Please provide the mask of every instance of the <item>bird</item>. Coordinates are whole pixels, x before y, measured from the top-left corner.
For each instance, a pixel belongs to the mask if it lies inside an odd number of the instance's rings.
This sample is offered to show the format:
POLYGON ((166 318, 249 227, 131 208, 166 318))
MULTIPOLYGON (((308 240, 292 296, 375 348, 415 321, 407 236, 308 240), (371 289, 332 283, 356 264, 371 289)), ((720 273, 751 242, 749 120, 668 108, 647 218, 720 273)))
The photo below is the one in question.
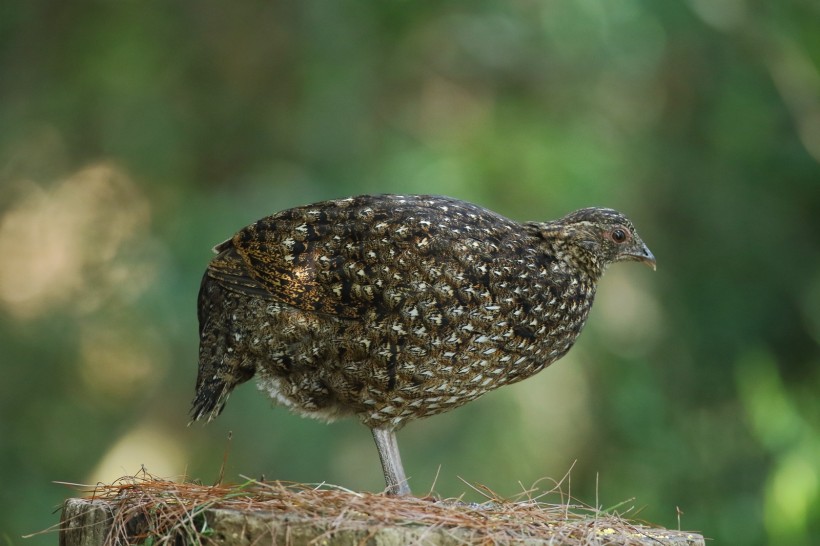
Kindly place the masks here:
POLYGON ((573 345, 587 320, 602 273, 613 262, 638 261, 655 268, 655 258, 624 214, 608 208, 582 208, 550 222, 518 222, 480 206, 446 196, 380 194, 330 200, 284 210, 249 225, 212 249, 216 253, 203 275, 198 296, 199 362, 191 421, 219 416, 233 388, 255 377, 260 391, 296 414, 328 422, 354 416, 372 431, 389 495, 411 495, 395 434, 408 422, 455 409, 496 388, 529 378, 565 355, 573 345))

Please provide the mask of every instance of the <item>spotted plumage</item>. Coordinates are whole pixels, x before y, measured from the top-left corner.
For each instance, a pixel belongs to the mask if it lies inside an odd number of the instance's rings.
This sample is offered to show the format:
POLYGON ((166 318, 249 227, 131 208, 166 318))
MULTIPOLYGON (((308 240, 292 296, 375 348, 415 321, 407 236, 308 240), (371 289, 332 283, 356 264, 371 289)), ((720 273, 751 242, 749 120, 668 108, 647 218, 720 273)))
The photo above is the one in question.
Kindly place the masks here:
POLYGON ((328 421, 353 414, 374 431, 390 491, 409 494, 399 460, 395 476, 388 469, 399 459, 393 432, 411 420, 444 412, 462 405, 495 388, 527 378, 563 356, 570 349, 586 321, 601 274, 610 262, 636 259, 654 265, 654 259, 626 217, 611 209, 585 208, 552 222, 518 223, 486 209, 448 197, 380 195, 349 198, 290 209, 259 220, 220 245, 203 278, 199 296, 200 352, 197 392, 192 411, 195 419, 216 417, 234 386, 256 376, 260 388, 276 401, 302 415, 328 421))

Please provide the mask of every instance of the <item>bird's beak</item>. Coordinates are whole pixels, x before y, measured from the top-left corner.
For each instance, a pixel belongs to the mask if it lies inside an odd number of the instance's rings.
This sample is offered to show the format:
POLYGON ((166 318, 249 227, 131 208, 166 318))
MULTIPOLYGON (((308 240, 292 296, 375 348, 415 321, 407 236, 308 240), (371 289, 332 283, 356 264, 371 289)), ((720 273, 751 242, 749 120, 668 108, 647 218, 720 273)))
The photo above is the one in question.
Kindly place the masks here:
POLYGON ((634 259, 643 263, 650 267, 654 270, 656 270, 656 260, 652 252, 648 248, 645 244, 642 244, 639 251, 632 255, 634 259))

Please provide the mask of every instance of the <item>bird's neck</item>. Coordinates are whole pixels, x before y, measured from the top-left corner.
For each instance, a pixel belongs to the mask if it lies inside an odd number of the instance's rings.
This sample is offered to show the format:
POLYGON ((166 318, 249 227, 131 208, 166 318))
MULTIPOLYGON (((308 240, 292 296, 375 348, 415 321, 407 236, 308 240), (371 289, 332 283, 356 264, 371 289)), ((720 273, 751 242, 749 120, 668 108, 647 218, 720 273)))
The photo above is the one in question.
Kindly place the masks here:
POLYGON ((581 272, 590 278, 593 282, 597 282, 603 274, 606 266, 597 253, 594 241, 583 232, 557 222, 531 223, 531 228, 546 247, 548 254, 563 262, 571 269, 581 272))

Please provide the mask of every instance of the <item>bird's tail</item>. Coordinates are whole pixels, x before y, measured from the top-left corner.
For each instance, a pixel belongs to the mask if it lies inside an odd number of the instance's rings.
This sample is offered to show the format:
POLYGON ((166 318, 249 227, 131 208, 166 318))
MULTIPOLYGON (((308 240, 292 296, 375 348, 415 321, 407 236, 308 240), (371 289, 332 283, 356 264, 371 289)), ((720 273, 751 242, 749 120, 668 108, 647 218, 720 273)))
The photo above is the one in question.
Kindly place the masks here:
POLYGON ((197 381, 198 385, 195 397, 192 403, 191 412, 191 421, 189 425, 193 422, 205 418, 209 422, 218 416, 222 411, 231 391, 233 386, 225 382, 215 378, 211 381, 197 381))
POLYGON ((230 325, 226 323, 226 315, 230 314, 230 306, 240 305, 227 295, 231 294, 206 273, 203 277, 198 300, 199 331, 200 335, 199 364, 195 397, 192 403, 191 413, 192 421, 206 418, 209 422, 220 414, 231 392, 235 386, 251 378, 255 371, 252 363, 239 357, 231 345, 230 325))

